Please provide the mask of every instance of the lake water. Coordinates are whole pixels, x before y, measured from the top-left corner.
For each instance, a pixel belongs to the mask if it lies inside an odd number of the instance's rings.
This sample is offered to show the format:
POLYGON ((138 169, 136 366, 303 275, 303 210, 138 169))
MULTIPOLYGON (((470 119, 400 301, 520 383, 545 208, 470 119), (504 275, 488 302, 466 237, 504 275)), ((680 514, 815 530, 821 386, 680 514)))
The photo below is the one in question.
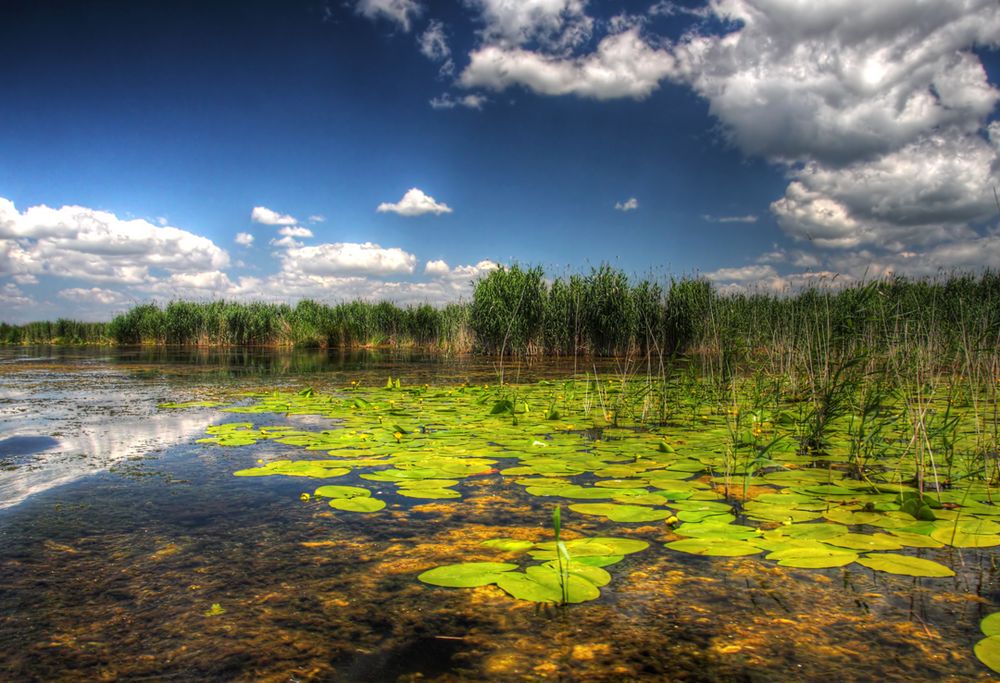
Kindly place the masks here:
MULTIPOLYGON (((955 569, 955 577, 926 579, 876 572, 857 564, 825 569, 785 568, 758 557, 705 557, 668 550, 663 544, 677 538, 663 521, 627 523, 563 511, 566 536, 615 536, 647 541, 650 546, 607 568, 612 577, 597 600, 560 607, 514 599, 494 585, 463 589, 428 586, 416 577, 436 565, 497 559, 480 541, 501 537, 550 541, 553 499, 531 495, 496 469, 460 481, 461 499, 427 500, 400 495, 393 485, 348 475, 335 483, 368 487, 388 506, 374 514, 345 513, 301 496, 324 482, 289 476, 235 477, 232 473, 280 459, 302 457, 301 449, 266 439, 235 448, 196 443, 210 426, 239 420, 309 431, 338 428, 334 420, 317 415, 229 415, 214 407, 164 410, 158 404, 213 399, 245 406, 241 393, 302 390, 341 396, 352 386, 380 387, 390 375, 406 386, 454 387, 496 383, 498 370, 490 361, 384 353, 259 352, 0 348, 0 676, 5 680, 123 680, 384 681, 447 680, 892 681, 992 680, 994 675, 973 656, 981 618, 1000 609, 994 549, 935 549, 923 555, 955 569)), ((573 359, 506 369, 506 380, 524 382, 616 367, 574 367, 573 359)))

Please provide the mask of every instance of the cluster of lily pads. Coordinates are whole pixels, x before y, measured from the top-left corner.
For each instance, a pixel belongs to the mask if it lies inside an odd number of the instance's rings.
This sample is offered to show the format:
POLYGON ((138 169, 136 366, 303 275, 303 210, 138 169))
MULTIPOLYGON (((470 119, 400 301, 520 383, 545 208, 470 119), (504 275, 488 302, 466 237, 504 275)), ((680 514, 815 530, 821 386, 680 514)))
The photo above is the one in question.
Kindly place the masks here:
MULTIPOLYGON (((377 389, 353 385, 328 395, 311 390, 254 394, 222 411, 248 416, 269 414, 322 416, 332 421, 326 430, 236 422, 212 426, 203 442, 231 448, 264 442, 298 449, 299 456, 268 460, 234 472, 240 477, 287 476, 324 481, 312 494, 341 512, 376 513, 387 503, 366 488, 325 483, 355 473, 361 480, 393 485, 395 495, 418 499, 461 499, 466 479, 488 475, 555 503, 567 503, 570 511, 622 524, 663 523, 677 538, 665 544, 669 550, 698 555, 727 557, 759 555, 784 567, 825 568, 856 564, 878 571, 910 576, 943 578, 955 575, 950 566, 916 555, 945 548, 982 548, 1000 545, 1000 512, 988 482, 976 474, 975 457, 953 458, 942 486, 917 485, 922 473, 904 447, 896 458, 884 457, 860 477, 848 461, 848 428, 832 425, 830 447, 821 454, 798 448, 793 428, 779 419, 755 418, 752 438, 770 439, 768 447, 734 458, 731 422, 724 410, 692 410, 690 418, 657 425, 625 424, 596 402, 614 400, 614 387, 587 380, 508 386, 405 387, 397 380, 377 389)), ((553 596, 552 548, 538 545, 522 548, 544 563, 519 570, 511 563, 466 563, 433 569, 419 577, 425 582, 453 586, 496 584, 515 597, 542 601, 553 596)), ((600 559, 624 554, 605 549, 608 537, 566 542, 572 553, 571 601, 596 597, 607 576, 600 559)), ((961 413, 952 446, 958 454, 975 427, 961 413)), ((886 444, 906 441, 898 434, 885 434, 886 444)), ((515 542, 498 538, 496 548, 515 542)))
POLYGON ((529 601, 547 603, 578 603, 596 599, 600 596, 600 588, 608 584, 612 576, 603 568, 621 562, 626 555, 644 550, 650 545, 642 540, 608 537, 595 537, 566 541, 564 555, 560 558, 556 542, 535 543, 509 538, 501 538, 484 541, 483 545, 507 552, 527 552, 532 559, 542 561, 542 564, 529 566, 519 572, 517 564, 506 562, 469 562, 439 566, 418 575, 418 580, 432 585, 448 587, 475 587, 495 584, 513 597, 529 601))

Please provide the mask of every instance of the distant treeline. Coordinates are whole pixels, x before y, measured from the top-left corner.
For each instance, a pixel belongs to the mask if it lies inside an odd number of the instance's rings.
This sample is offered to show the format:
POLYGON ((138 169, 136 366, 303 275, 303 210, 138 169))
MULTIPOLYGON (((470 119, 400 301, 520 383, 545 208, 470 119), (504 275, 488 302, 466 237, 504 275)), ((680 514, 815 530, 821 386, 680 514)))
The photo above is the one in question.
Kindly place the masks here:
POLYGON ((873 348, 919 338, 943 349, 995 349, 1000 341, 1000 274, 990 271, 977 275, 958 274, 931 279, 892 278, 838 288, 827 282, 795 293, 762 291, 721 295, 706 279, 678 278, 665 283, 630 280, 624 272, 605 265, 589 273, 547 281, 541 268, 508 267, 492 272, 476 283, 472 301, 439 307, 356 302, 329 305, 305 299, 296 305, 256 303, 174 301, 162 308, 154 304, 139 305, 105 323, 81 323, 69 320, 18 325, 0 324, 0 342, 11 344, 66 343, 333 347, 390 346, 444 349, 460 352, 566 355, 672 354, 697 349, 730 353, 766 352, 822 343, 846 347, 873 348))

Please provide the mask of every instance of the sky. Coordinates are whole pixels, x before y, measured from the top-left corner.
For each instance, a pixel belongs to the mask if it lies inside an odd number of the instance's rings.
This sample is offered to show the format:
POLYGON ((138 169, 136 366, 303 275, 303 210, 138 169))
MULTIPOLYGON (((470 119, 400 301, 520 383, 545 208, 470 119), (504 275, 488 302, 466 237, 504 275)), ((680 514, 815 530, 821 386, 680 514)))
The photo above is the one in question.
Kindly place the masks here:
POLYGON ((1000 267, 1000 4, 993 0, 612 0, 472 0, 102 1, 4 0, 0 13, 0 321, 15 322, 62 317, 102 321, 139 302, 181 300, 343 301, 357 298, 438 304, 472 297, 472 282, 502 264, 540 265, 550 278, 610 264, 636 277, 706 276, 724 292, 753 288, 782 292, 816 281, 844 283, 896 274, 917 276, 1000 267))

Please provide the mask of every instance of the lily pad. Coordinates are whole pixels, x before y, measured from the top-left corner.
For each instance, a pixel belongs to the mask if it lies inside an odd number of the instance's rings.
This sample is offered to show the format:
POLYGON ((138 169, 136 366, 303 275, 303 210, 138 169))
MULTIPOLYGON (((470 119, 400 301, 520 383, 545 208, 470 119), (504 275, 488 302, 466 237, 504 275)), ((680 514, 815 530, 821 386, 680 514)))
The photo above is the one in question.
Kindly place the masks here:
POLYGON ((955 575, 954 571, 944 565, 930 560, 893 553, 877 553, 864 556, 856 560, 860 564, 875 570, 895 574, 920 577, 950 577, 955 575))
POLYGON ((664 546, 673 550, 694 554, 710 556, 731 557, 753 555, 761 553, 762 549, 742 540, 722 538, 689 538, 668 543, 664 546))
POLYGON ((981 662, 995 672, 1000 673, 1000 635, 994 635, 983 639, 977 642, 974 648, 975 655, 981 662))
POLYGON ((471 562, 441 566, 421 573, 417 578, 422 582, 434 585, 448 587, 475 587, 496 583, 500 576, 517 568, 516 564, 491 562, 471 562))
POLYGON ((766 559, 777 561, 780 566, 803 568, 830 568, 844 566, 858 560, 858 554, 852 551, 840 549, 818 543, 775 551, 766 556, 766 559))
POLYGON ((385 502, 379 499, 371 497, 359 497, 333 499, 329 503, 330 508, 353 512, 368 513, 375 512, 385 508, 385 502))
POLYGON ((671 511, 636 505, 603 503, 582 504, 569 505, 569 509, 580 513, 606 517, 612 521, 619 522, 645 522, 663 520, 673 515, 671 511))
POLYGON ((533 602, 562 603, 564 599, 569 603, 579 603, 595 599, 600 596, 600 589, 589 581, 575 574, 562 577, 559 571, 547 566, 533 566, 527 568, 524 573, 518 572, 505 572, 497 575, 496 584, 509 594, 516 598, 533 602))
POLYGON ((980 628, 983 633, 988 636, 995 636, 1000 635, 1000 611, 986 616, 980 623, 980 628))

